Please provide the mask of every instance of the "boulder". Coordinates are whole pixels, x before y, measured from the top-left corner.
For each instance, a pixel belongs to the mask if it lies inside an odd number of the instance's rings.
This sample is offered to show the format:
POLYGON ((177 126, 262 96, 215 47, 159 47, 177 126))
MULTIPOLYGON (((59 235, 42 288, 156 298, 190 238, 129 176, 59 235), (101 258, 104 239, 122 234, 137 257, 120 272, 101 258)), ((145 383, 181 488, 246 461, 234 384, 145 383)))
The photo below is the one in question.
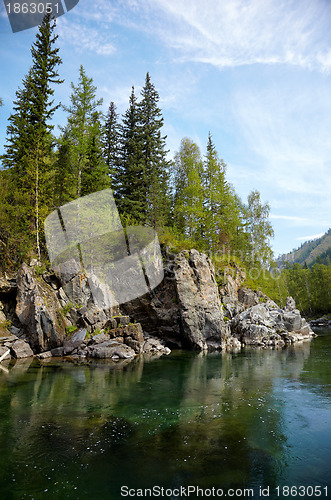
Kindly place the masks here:
POLYGON ((295 310, 296 308, 296 304, 294 298, 290 296, 291 297, 287 297, 286 302, 285 311, 290 312, 295 310))
POLYGON ((7 348, 9 347, 1 346, 0 347, 0 362, 7 358, 10 358, 10 349, 7 348))
POLYGON ((150 337, 145 340, 143 347, 143 352, 147 354, 165 354, 167 355, 171 353, 171 350, 167 347, 165 346, 163 342, 156 338, 150 337))
POLYGON ((291 332, 300 330, 301 326, 301 322, 302 322, 300 314, 298 314, 293 311, 294 312, 284 312, 281 316, 281 321, 283 322, 286 329, 291 332))
POLYGON ((97 358, 102 359, 106 358, 117 359, 130 359, 135 357, 135 353, 133 349, 126 345, 115 341, 116 340, 109 340, 99 344, 93 345, 87 347, 87 356, 93 358, 97 358))
POLYGON ((15 276, 9 277, 6 273, 2 276, 0 276, 0 288, 1 292, 7 294, 16 292, 17 288, 16 278, 15 276))
POLYGON ((41 279, 37 278, 32 270, 26 264, 22 264, 17 276, 17 283, 18 291, 17 295, 16 314, 20 322, 23 326, 29 343, 35 352, 41 352, 49 350, 62 344, 65 336, 65 324, 62 317, 59 313, 61 306, 52 288, 41 279))
POLYGON ((64 350, 63 346, 60 346, 60 347, 52 349, 51 348, 51 352, 50 350, 52 356, 55 357, 63 357, 64 355, 64 350))
POLYGON ((233 334, 245 345, 266 346, 282 346, 286 344, 281 334, 286 333, 277 322, 268 309, 265 304, 257 304, 247 309, 232 320, 231 325, 233 334))
POLYGON ((245 345, 272 346, 280 346, 308 339, 315 335, 306 321, 295 308, 295 304, 293 299, 289 302, 291 310, 289 312, 287 307, 283 310, 279 309, 269 298, 265 302, 256 305, 249 308, 234 318, 231 322, 232 333, 245 345))
POLYGON ((110 335, 103 332, 98 334, 97 334, 92 337, 91 342, 93 344, 98 344, 102 343, 111 339, 110 335))
POLYGON ((5 315, 3 311, 1 309, 0 312, 0 324, 4 324, 3 325, 7 323, 7 320, 5 315))
POLYGON ((83 328, 74 333, 70 338, 66 338, 63 344, 64 354, 64 355, 68 355, 78 347, 84 342, 87 331, 87 330, 83 328))
POLYGON ((13 357, 19 359, 34 356, 34 354, 29 344, 26 342, 22 340, 17 340, 11 345, 11 349, 10 350, 13 357))

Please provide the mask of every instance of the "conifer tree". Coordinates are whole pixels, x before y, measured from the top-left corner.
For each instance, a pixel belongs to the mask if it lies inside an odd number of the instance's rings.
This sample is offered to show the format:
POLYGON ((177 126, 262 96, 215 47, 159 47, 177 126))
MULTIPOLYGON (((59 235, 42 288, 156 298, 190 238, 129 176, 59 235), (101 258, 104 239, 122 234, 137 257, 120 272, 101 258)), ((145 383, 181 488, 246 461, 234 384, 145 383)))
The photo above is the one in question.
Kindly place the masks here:
POLYGON ((108 173, 111 180, 111 184, 113 191, 116 191, 116 173, 119 163, 120 135, 118 119, 118 116, 114 102, 111 102, 109 106, 104 127, 102 139, 103 153, 104 159, 108 169, 108 173))
MULTIPOLYGON (((5 168, 9 168, 17 190, 24 192, 24 203, 25 209, 24 218, 26 229, 33 232, 36 237, 36 247, 39 258, 41 253, 40 240, 42 233, 42 222, 48 213, 51 162, 53 141, 51 135, 52 126, 48 123, 59 105, 54 105, 52 98, 54 91, 53 85, 62 83, 56 68, 62 61, 58 54, 59 49, 54 46, 58 36, 53 34, 55 27, 55 20, 51 18, 50 14, 46 14, 39 28, 35 42, 31 48, 32 60, 32 65, 27 75, 23 80, 23 87, 16 92, 16 99, 14 103, 14 110, 9 119, 9 124, 7 128, 7 136, 6 152, 2 159, 5 168)), ((13 193, 13 198, 21 195, 13 193)))
POLYGON ((73 167, 72 154, 73 148, 68 127, 68 126, 62 129, 62 133, 58 141, 58 146, 54 168, 55 169, 54 188, 54 198, 53 202, 55 207, 58 207, 72 200, 76 197, 76 185, 75 168, 73 167))
POLYGON ((92 122, 89 134, 87 148, 87 154, 84 171, 82 171, 81 188, 81 195, 84 196, 93 192, 100 191, 110 186, 110 181, 108 173, 108 169, 103 156, 101 139, 102 133, 98 114, 96 111, 92 117, 92 122))
MULTIPOLYGON (((96 99, 96 88, 93 84, 93 79, 88 77, 82 65, 80 65, 78 84, 71 83, 72 91, 70 98, 71 103, 69 107, 64 106, 64 110, 69 113, 66 127, 62 129, 62 135, 61 142, 70 148, 70 164, 67 165, 67 171, 66 175, 73 176, 74 180, 75 191, 72 195, 73 198, 105 188, 109 186, 108 178, 105 177, 105 165, 102 156, 101 133, 101 128, 100 121, 102 113, 99 109, 102 103, 102 99, 96 99), (98 148, 98 153, 93 153, 93 161, 91 164, 91 148, 98 148), (91 173, 92 165, 96 172, 91 173), (88 178, 90 183, 86 184, 88 178), (98 156, 98 162, 95 161, 98 156), (91 183, 93 178, 95 182, 91 183), (100 180, 98 176, 100 173, 100 180)), ((64 172, 57 171, 57 175, 63 175, 64 172)), ((59 150, 59 153, 64 152, 59 150)))
POLYGON ((144 86, 141 92, 142 99, 138 105, 139 127, 140 134, 141 160, 143 168, 143 181, 145 186, 146 210, 145 218, 147 223, 151 225, 155 228, 163 225, 169 220, 170 208, 170 198, 168 190, 170 162, 167 160, 166 141, 166 136, 162 136, 161 131, 164 121, 161 110, 158 106, 159 95, 151 81, 149 73, 147 73, 144 86))
POLYGON ((138 117, 137 101, 134 88, 133 86, 129 100, 129 106, 123 117, 122 124, 120 128, 121 137, 120 152, 120 160, 113 181, 115 188, 114 196, 120 213, 124 219, 130 219, 140 223, 144 223, 147 211, 146 198, 146 190, 144 172, 142 161, 142 151, 138 126, 138 117))

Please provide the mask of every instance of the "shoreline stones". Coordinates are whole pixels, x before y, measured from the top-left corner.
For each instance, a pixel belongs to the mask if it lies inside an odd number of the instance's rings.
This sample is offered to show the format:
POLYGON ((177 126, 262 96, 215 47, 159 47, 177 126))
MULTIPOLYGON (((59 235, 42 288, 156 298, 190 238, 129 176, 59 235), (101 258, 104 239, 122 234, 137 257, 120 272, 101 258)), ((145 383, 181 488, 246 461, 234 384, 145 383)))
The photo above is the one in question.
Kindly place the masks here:
MULTIPOLYGON (((152 292, 120 306, 109 307, 111 291, 103 283, 89 278, 102 299, 103 308, 94 303, 88 280, 80 268, 73 262, 56 274, 49 272, 37 277, 36 269, 23 264, 17 274, 17 280, 0 279, 5 289, 0 289, 1 299, 5 304, 0 303, 0 334, 5 335, 6 341, 0 343, 0 359, 9 349, 11 358, 35 355, 40 359, 63 356, 86 358, 130 359, 145 352, 152 355, 168 354, 171 348, 206 351, 225 350, 235 351, 247 346, 278 347, 310 339, 315 335, 309 325, 296 308, 293 298, 289 297, 283 310, 261 291, 254 291, 242 286, 246 276, 241 269, 229 269, 219 287, 216 281, 214 268, 208 256, 195 250, 167 255, 164 281, 152 292), (10 341, 9 330, 14 334, 10 341), (14 322, 13 327, 7 317, 14 322), (10 295, 11 305, 7 302, 10 295)), ((321 318, 315 325, 325 326, 321 318)))

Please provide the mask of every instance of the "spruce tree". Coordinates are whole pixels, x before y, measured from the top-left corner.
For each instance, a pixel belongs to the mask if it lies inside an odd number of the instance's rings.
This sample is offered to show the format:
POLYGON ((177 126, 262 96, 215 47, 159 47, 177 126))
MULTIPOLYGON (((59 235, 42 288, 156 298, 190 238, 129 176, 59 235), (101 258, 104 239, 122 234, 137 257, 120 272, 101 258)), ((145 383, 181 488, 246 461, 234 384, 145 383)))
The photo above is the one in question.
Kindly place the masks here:
MULTIPOLYGON (((24 219, 26 230, 30 231, 36 235, 36 248, 39 258, 41 254, 40 239, 42 235, 43 221, 48 212, 49 200, 53 141, 51 134, 53 126, 48 123, 59 105, 54 105, 52 98, 54 91, 53 85, 62 83, 57 70, 58 65, 62 62, 58 54, 59 50, 54 45, 58 37, 53 34, 56 23, 50 14, 46 14, 40 26, 36 36, 36 40, 31 49, 32 59, 32 65, 27 75, 23 80, 23 87, 16 92, 16 99, 14 103, 14 110, 9 119, 9 124, 7 128, 7 136, 6 152, 2 159, 5 168, 9 168, 17 190, 25 194, 23 200, 25 208, 24 219)), ((13 198, 20 198, 19 194, 12 193, 13 198)))
POLYGON ((120 128, 121 137, 120 154, 119 164, 113 181, 115 184, 115 199, 124 223, 129 220, 140 223, 145 223, 147 209, 146 198, 146 189, 143 164, 142 161, 142 150, 138 125, 138 116, 137 101, 134 88, 133 86, 129 100, 129 107, 123 116, 122 124, 120 128))
POLYGON ((168 222, 170 213, 170 198, 168 189, 169 181, 169 173, 170 163, 167 159, 166 142, 166 136, 162 136, 161 131, 164 122, 161 109, 158 107, 159 95, 151 81, 149 73, 147 73, 144 86, 141 92, 142 99, 138 105, 139 123, 139 130, 141 153, 141 160, 143 168, 143 182, 145 187, 146 207, 145 221, 155 228, 163 225, 168 222))
POLYGON ((93 192, 100 191, 106 188, 110 187, 110 181, 108 173, 108 169, 103 156, 101 137, 102 133, 101 130, 101 126, 98 113, 96 111, 93 116, 88 138, 85 167, 82 172, 81 187, 81 196, 87 195, 93 192))
POLYGON ((119 125, 118 120, 118 116, 114 102, 111 102, 109 106, 103 131, 102 139, 103 153, 104 159, 108 169, 108 173, 111 181, 111 186, 114 192, 117 189, 116 184, 117 180, 116 173, 118 168, 119 162, 120 136, 119 125))

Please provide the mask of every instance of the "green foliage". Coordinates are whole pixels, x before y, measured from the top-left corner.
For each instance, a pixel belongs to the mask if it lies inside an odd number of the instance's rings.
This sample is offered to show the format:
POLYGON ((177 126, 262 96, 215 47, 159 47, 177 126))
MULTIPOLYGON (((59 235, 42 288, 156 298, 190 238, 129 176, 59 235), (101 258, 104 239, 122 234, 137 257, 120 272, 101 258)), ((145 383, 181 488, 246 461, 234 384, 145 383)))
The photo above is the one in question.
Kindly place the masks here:
POLYGON ((102 146, 104 160, 107 167, 109 176, 110 176, 111 186, 114 192, 118 189, 117 182, 116 172, 119 167, 120 157, 120 130, 118 120, 118 115, 116 111, 116 107, 114 102, 111 102, 109 106, 102 134, 102 146))
MULTIPOLYGON (((7 142, 5 146, 6 152, 2 158, 3 166, 8 170, 7 189, 3 197, 3 206, 6 237, 4 243, 7 249, 13 247, 13 240, 22 238, 24 244, 19 244, 19 259, 37 252, 39 260, 41 255, 43 235, 43 222, 49 210, 50 193, 52 189, 52 140, 51 131, 54 126, 49 123, 58 105, 54 105, 52 98, 54 92, 53 85, 62 83, 57 72, 57 67, 62 61, 58 54, 59 49, 53 47, 58 37, 53 35, 55 27, 55 20, 46 15, 42 22, 31 50, 32 58, 32 65, 22 83, 22 88, 18 89, 7 129, 7 142)), ((4 259, 8 262, 8 253, 7 251, 4 259)))
POLYGON ((5 320, 7 321, 0 322, 0 329, 5 329, 10 330, 10 329, 12 325, 12 324, 11 320, 5 320))
POLYGON ((67 124, 62 130, 62 135, 59 140, 59 146, 56 165, 56 196, 58 200, 57 204, 104 189, 110 186, 107 168, 102 152, 102 140, 101 113, 99 109, 102 103, 102 99, 96 100, 96 88, 93 84, 93 79, 87 76, 85 70, 81 64, 79 71, 78 85, 71 83, 72 93, 70 97, 71 105, 63 108, 68 114, 67 124), (68 186, 67 191, 63 193, 63 186, 68 186))
POLYGON ((235 239, 240 222, 238 205, 232 188, 226 179, 226 166, 223 160, 219 159, 218 154, 212 141, 210 133, 209 132, 206 157, 204 164, 203 179, 204 194, 203 198, 204 202, 204 237, 209 246, 210 250, 214 252, 222 245, 230 245, 231 241, 235 239))
POLYGON ((68 336, 74 333, 77 329, 77 327, 73 325, 72 326, 68 326, 65 328, 66 332, 66 336, 67 334, 68 336))
POLYGON ((158 105, 159 96, 147 73, 144 87, 141 92, 141 100, 138 104, 133 86, 128 109, 124 115, 120 130, 121 134, 121 146, 119 159, 112 162, 115 167, 112 182, 116 202, 122 216, 130 215, 139 223, 147 224, 155 228, 161 227, 169 221, 170 207, 170 198, 168 193, 169 185, 169 162, 166 158, 165 139, 161 134, 163 123, 162 113, 158 105))
POLYGON ((262 204, 259 192, 255 190, 251 192, 248 198, 248 203, 246 215, 247 227, 250 237, 251 246, 253 250, 252 255, 252 261, 253 265, 260 264, 263 266, 270 266, 272 259, 272 251, 270 245, 270 239, 275 235, 271 224, 268 219, 270 210, 270 206, 266 203, 262 204))
POLYGON ((73 303, 69 302, 69 303, 61 308, 59 312, 60 312, 60 313, 63 317, 67 315, 71 310, 74 306, 73 303))
POLYGON ((176 230, 187 236, 187 238, 198 243, 202 241, 204 230, 203 191, 202 181, 203 169, 201 154, 198 147, 191 139, 185 138, 181 141, 180 151, 175 156, 175 164, 174 183, 175 187, 174 202, 174 221, 176 230))
POLYGON ((36 266, 35 266, 34 270, 37 277, 41 276, 47 271, 47 267, 46 264, 41 264, 36 266))

